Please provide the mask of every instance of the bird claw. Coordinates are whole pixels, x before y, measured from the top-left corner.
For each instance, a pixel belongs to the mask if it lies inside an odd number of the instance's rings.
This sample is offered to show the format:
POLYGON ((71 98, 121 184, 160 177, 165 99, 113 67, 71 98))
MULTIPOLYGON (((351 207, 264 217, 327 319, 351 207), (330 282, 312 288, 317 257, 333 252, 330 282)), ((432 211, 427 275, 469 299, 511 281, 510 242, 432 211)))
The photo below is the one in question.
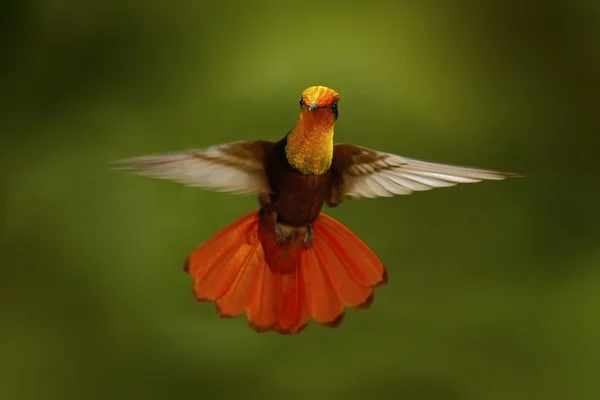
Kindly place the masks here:
POLYGON ((277 246, 283 246, 285 243, 286 242, 284 233, 283 232, 283 231, 279 225, 280 224, 275 223, 275 234, 277 246))
MULTIPOLYGON (((307 249, 311 247, 314 239, 314 233, 312 224, 306 225, 306 231, 302 242, 303 248, 307 249)), ((282 229, 276 221, 274 224, 274 232, 277 246, 281 247, 286 244, 286 238, 284 233, 282 229)))
POLYGON ((314 239, 314 232, 311 224, 307 224, 309 225, 306 225, 306 232, 304 236, 303 246, 307 249, 311 247, 314 239))

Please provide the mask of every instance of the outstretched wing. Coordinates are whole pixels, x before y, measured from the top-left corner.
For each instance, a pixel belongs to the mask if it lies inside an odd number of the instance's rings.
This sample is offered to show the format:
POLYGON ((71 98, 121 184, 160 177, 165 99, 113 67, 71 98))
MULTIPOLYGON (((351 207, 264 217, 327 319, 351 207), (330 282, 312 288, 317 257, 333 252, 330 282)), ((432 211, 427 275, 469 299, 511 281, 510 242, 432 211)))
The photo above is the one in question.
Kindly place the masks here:
POLYGON ((141 175, 178 182, 189 186, 200 187, 213 190, 238 194, 262 194, 270 191, 265 171, 265 155, 272 147, 272 143, 265 141, 240 141, 197 150, 189 150, 177 153, 143 156, 120 160, 109 164, 113 168, 141 175))
POLYGON ((335 144, 334 149, 333 168, 341 177, 341 182, 338 191, 339 200, 346 198, 371 198, 410 194, 415 191, 425 191, 433 188, 454 186, 459 183, 471 183, 486 180, 500 180, 513 176, 520 176, 517 174, 441 164, 417 160, 347 144, 335 144))

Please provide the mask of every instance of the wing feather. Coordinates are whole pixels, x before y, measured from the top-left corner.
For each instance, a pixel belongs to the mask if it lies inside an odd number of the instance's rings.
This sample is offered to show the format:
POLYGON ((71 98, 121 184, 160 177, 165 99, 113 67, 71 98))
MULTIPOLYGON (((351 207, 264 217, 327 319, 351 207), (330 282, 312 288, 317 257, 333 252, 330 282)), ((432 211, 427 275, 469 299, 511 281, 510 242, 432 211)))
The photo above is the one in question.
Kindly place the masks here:
POLYGON ((135 157, 116 161, 109 165, 113 168, 139 175, 162 179, 169 180, 190 186, 237 194, 262 194, 270 192, 268 181, 265 170, 265 157, 272 147, 273 143, 264 141, 241 141, 195 150, 187 150, 182 152, 135 157))
POLYGON ((510 177, 516 177, 521 175, 510 173, 436 163, 408 158, 389 153, 381 152, 363 147, 346 144, 335 144, 334 149, 333 169, 341 176, 342 185, 341 190, 342 198, 360 198, 389 197, 395 195, 406 195, 418 191, 424 191, 441 187, 449 187, 461 183, 472 183, 487 180, 500 180, 510 177))

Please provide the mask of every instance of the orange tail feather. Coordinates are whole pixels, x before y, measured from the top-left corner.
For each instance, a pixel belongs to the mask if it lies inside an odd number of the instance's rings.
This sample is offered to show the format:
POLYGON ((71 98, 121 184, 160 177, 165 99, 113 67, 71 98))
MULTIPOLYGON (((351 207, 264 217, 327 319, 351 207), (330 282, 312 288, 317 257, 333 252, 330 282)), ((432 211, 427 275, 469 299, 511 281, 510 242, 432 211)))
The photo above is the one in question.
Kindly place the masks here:
POLYGON ((367 287, 377 287, 386 284, 388 280, 387 272, 380 260, 375 254, 366 244, 347 228, 339 222, 321 212, 314 224, 315 233, 320 233, 325 242, 329 245, 332 251, 338 256, 340 261, 346 268, 353 281, 362 286, 367 287))
POLYGON ((206 242, 193 251, 188 258, 184 269, 194 278, 194 294, 198 301, 216 301, 217 309, 221 317, 234 317, 246 311, 246 307, 256 274, 260 272, 264 265, 262 249, 256 232, 258 224, 257 211, 245 215, 223 229, 206 242))
POLYGON ((194 278, 194 294, 199 301, 214 301, 219 315, 223 318, 235 317, 245 312, 251 327, 258 332, 275 331, 281 333, 296 333, 306 327, 310 318, 327 326, 337 326, 342 320, 345 307, 368 308, 373 300, 373 288, 387 283, 387 272, 375 254, 355 235, 346 227, 322 213, 313 224, 314 238, 312 248, 303 249, 301 237, 289 237, 286 246, 277 246, 274 237, 266 224, 261 224, 259 214, 255 211, 245 215, 223 229, 191 253, 184 269, 194 278))

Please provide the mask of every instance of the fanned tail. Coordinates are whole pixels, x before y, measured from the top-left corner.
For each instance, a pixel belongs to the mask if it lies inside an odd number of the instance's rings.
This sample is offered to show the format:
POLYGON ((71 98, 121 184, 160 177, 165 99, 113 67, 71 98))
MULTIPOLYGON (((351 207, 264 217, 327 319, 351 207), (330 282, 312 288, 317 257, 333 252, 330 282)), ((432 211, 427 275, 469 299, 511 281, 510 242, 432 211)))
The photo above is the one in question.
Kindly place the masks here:
POLYGON ((322 213, 313 224, 314 240, 310 249, 303 248, 303 235, 290 235, 285 246, 277 246, 275 238, 267 224, 261 224, 259 213, 255 211, 243 216, 220 231, 190 254, 184 269, 194 278, 194 294, 199 301, 212 301, 216 303, 217 313, 223 318, 231 318, 246 312, 250 327, 259 332, 274 331, 284 334, 295 334, 305 328, 311 318, 326 326, 335 327, 341 323, 344 313, 344 307, 367 308, 373 303, 373 288, 385 284, 387 280, 387 271, 371 249, 347 228, 340 223, 322 213))

